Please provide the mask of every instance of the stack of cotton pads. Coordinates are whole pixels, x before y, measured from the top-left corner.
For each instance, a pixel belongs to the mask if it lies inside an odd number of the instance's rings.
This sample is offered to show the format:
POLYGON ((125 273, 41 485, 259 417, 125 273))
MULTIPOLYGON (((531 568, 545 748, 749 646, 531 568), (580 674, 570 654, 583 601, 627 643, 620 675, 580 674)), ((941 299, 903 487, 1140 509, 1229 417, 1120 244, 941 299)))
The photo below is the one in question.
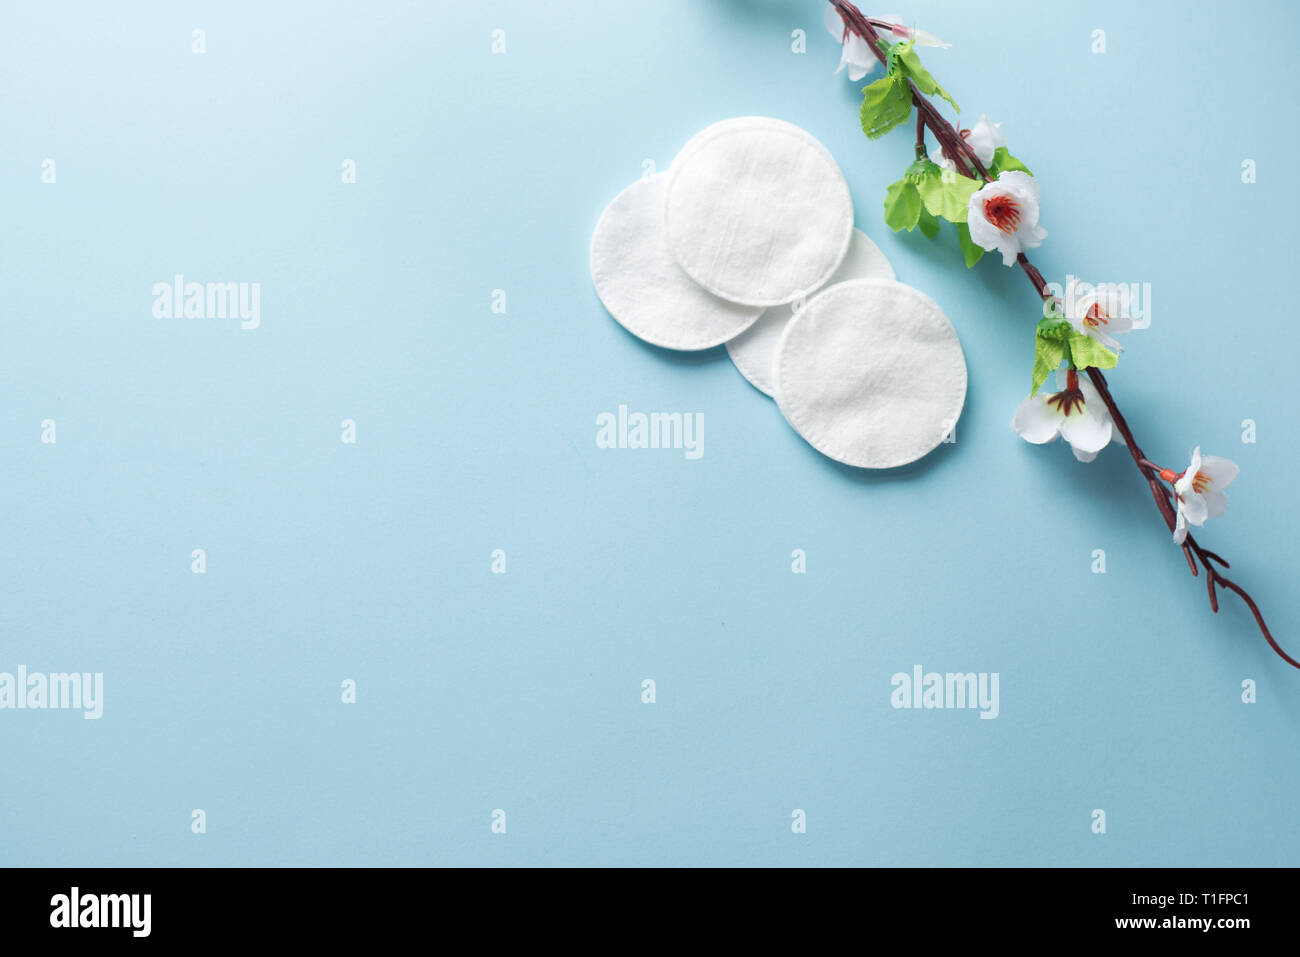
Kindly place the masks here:
POLYGON ((935 303, 920 292, 895 281, 892 267, 870 238, 853 227, 853 204, 843 174, 826 148, 803 129, 773 118, 743 117, 712 124, 689 141, 666 172, 640 179, 615 198, 599 219, 591 244, 591 268, 597 294, 612 316, 632 334, 659 347, 696 351, 725 344, 734 364, 757 389, 773 397, 789 424, 812 446, 837 461, 864 468, 892 468, 917 460, 939 445, 953 429, 963 406, 967 378, 963 353, 952 326, 935 303))

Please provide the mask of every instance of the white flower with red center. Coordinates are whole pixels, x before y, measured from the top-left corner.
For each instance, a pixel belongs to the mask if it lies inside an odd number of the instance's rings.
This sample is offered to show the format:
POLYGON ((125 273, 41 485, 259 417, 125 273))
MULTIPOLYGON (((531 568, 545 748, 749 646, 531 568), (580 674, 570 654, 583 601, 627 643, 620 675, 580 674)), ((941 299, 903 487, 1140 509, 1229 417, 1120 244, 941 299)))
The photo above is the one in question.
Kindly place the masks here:
MULTIPOLYGON (((972 128, 959 130, 959 134, 964 138, 982 165, 987 167, 992 161, 997 149, 1006 146, 1007 142, 1000 129, 1000 124, 995 124, 989 121, 986 115, 982 115, 972 128)), ((952 159, 944 155, 941 147, 936 146, 929 154, 931 161, 946 169, 956 169, 956 164, 952 159)))
POLYGON ((1014 265, 1019 254, 1025 250, 1039 246, 1048 232, 1038 225, 1040 188, 1035 179, 1022 171, 1005 171, 1000 174, 997 181, 988 183, 972 195, 969 202, 967 224, 971 240, 985 250, 1001 252, 1005 266, 1014 265))
MULTIPOLYGON (((878 61, 869 44, 864 38, 848 29, 835 6, 829 3, 824 16, 825 29, 842 45, 841 59, 836 74, 847 67, 849 80, 857 82, 874 69, 878 61)), ((921 30, 904 26, 902 18, 896 15, 887 15, 880 17, 872 17, 867 20, 876 30, 881 39, 890 43, 912 40, 915 45, 946 48, 952 46, 921 30)))
POLYGON ((1058 392, 1050 394, 1039 393, 1025 399, 1015 413, 1011 426, 1025 440, 1034 444, 1046 444, 1060 436, 1069 443, 1076 458, 1082 462, 1091 462, 1102 448, 1111 442, 1114 432, 1112 419, 1095 387, 1090 382, 1080 379, 1076 369, 1057 371, 1058 392))
POLYGON ((1192 453, 1190 464, 1183 473, 1179 474, 1163 468, 1159 474, 1162 479, 1173 484, 1177 514, 1173 540, 1180 545, 1185 541, 1190 525, 1203 526, 1206 519, 1223 515, 1227 505, 1225 490, 1239 474, 1239 467, 1232 461, 1216 456, 1202 456, 1199 445, 1192 453))
POLYGON ((1132 315, 1130 288, 1124 284, 1104 284, 1093 286, 1071 277, 1065 293, 1065 316, 1076 330, 1092 337, 1111 350, 1118 352, 1123 348, 1111 336, 1129 332, 1135 328, 1135 321, 1132 315))

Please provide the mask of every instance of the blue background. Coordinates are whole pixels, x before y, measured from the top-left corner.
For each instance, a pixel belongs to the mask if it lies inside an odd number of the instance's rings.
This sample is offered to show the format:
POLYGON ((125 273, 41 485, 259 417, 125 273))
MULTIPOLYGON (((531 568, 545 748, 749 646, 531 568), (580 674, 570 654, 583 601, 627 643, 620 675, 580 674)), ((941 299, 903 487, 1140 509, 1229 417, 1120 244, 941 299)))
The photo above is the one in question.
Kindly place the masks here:
MULTIPOLYGON (((1122 447, 1082 467, 1064 446, 1030 447, 1007 428, 1027 384, 1037 306, 1028 282, 990 257, 966 272, 950 229, 935 243, 882 227, 880 198, 912 158, 908 132, 868 143, 819 2, 635 1, 615 3, 7 3, 0 38, 0 488, 4 488, 0 671, 103 671, 106 713, 0 711, 0 861, 6 864, 1086 864, 1300 864, 1295 807, 1300 676, 1275 658, 1236 599, 1213 616, 1122 447), (908 281, 938 300, 960 333, 971 377, 957 442, 894 474, 862 474, 820 457, 717 351, 684 357, 641 345, 608 317, 591 290, 588 237, 606 202, 709 122, 746 113, 778 116, 811 130, 842 163, 863 227, 908 281), (1001 717, 890 708, 890 675, 913 668, 1000 673, 1001 717), (262 283, 262 327, 242 332, 233 320, 153 319, 151 285, 173 277, 262 283), (618 408, 703 413, 706 454, 597 449, 595 416, 618 408), (191 549, 207 549, 208 574, 190 573, 191 549), (342 679, 358 681, 358 703, 339 703, 342 679), (492 809, 508 811, 508 834, 490 833, 492 809), (508 574, 489 572, 494 548, 508 551, 508 574), (1091 834, 1092 809, 1107 810, 1108 834, 1091 834), (43 419, 57 420, 57 445, 39 442, 43 419), (657 681, 658 703, 641 704, 641 679, 657 681), (207 53, 190 52, 192 28, 207 29, 207 53), (792 809, 807 811, 808 834, 791 834, 792 809), (57 184, 39 182, 43 159, 57 160, 57 184), (807 550, 807 575, 790 573, 794 548, 807 550), (357 420, 357 444, 340 442, 342 419, 357 420), (343 159, 356 159, 358 183, 339 182, 343 159), (1258 682, 1258 704, 1240 702, 1244 678, 1258 682), (207 834, 190 833, 193 808, 207 812, 207 834), (1095 548, 1107 551, 1108 573, 1090 573, 1095 548), (507 31, 507 54, 490 53, 495 28, 507 31), (489 309, 496 288, 507 290, 507 315, 489 309)), ((1242 463, 1228 513, 1201 535, 1254 593, 1283 644, 1300 649, 1295 585, 1296 325, 1290 321, 1299 130, 1277 106, 1296 85, 1294 4, 1188 4, 953 2, 899 6, 898 11, 954 45, 923 56, 973 120, 987 111, 1043 183, 1044 274, 1152 283, 1152 328, 1132 335, 1111 384, 1149 454, 1180 469, 1194 443, 1242 463), (1258 422, 1258 444, 1241 443, 1244 418, 1258 422), (1258 183, 1241 183, 1243 159, 1258 162, 1258 183), (1091 53, 1093 29, 1106 30, 1107 53, 1091 53)))

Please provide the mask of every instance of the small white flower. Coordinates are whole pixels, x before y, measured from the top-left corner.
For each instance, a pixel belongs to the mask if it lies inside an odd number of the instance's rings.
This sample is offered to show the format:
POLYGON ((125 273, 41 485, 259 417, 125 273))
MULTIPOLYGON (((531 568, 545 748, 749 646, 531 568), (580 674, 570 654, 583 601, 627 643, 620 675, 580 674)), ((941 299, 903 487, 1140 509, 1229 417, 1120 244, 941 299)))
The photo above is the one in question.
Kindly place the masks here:
POLYGON ((848 78, 855 82, 863 78, 875 68, 877 59, 866 40, 860 36, 848 30, 834 5, 828 4, 824 18, 826 28, 835 39, 842 42, 841 60, 836 74, 848 67, 848 78))
POLYGON ((1076 330, 1092 337, 1111 350, 1118 352, 1123 348, 1112 338, 1112 334, 1124 334, 1135 328, 1135 321, 1132 315, 1130 287, 1125 284, 1103 284, 1095 286, 1082 282, 1075 277, 1071 277, 1065 293, 1065 316, 1076 330))
MULTIPOLYGON (((1202 456, 1199 445, 1192 453, 1190 464, 1185 472, 1173 479, 1175 503, 1177 508, 1176 526, 1173 537, 1174 542, 1181 545, 1187 537, 1189 525, 1203 526, 1206 519, 1221 516, 1226 509, 1227 502, 1225 490, 1239 474, 1239 467, 1232 461, 1216 456, 1202 456)), ((1167 476, 1161 475, 1169 481, 1173 475, 1167 476)))
POLYGON ((1021 251, 1039 246, 1048 232, 1038 225, 1040 188, 1035 179, 1022 171, 1005 171, 1000 174, 997 181, 988 183, 972 195, 969 202, 967 223, 971 240, 985 250, 1002 252, 1004 265, 1012 267, 1021 251))
POLYGON ((1069 443, 1076 458, 1082 462, 1091 462, 1102 448, 1111 442, 1113 434, 1113 422, 1099 394, 1091 383, 1080 379, 1076 370, 1057 370, 1058 392, 1049 395, 1041 392, 1025 399, 1015 413, 1011 426, 1025 440, 1034 444, 1046 444, 1060 436, 1069 443))
MULTIPOLYGON (((874 69, 878 61, 868 42, 860 36, 848 30, 834 4, 828 4, 824 17, 826 29, 842 46, 841 58, 837 73, 848 67, 848 79, 857 82, 874 69)), ((892 43, 910 39, 917 46, 948 48, 952 45, 942 41, 925 31, 905 26, 900 16, 891 14, 870 19, 882 40, 892 43), (882 21, 889 26, 881 26, 882 21)))
MULTIPOLYGON (((960 135, 966 140, 981 163, 987 167, 992 161, 996 150, 1008 144, 1000 129, 1001 124, 995 124, 989 121, 986 115, 982 114, 974 126, 967 130, 960 130, 960 135)), ((944 156, 941 148, 937 145, 930 153, 930 159, 938 165, 946 169, 956 169, 956 164, 949 158, 944 156)))

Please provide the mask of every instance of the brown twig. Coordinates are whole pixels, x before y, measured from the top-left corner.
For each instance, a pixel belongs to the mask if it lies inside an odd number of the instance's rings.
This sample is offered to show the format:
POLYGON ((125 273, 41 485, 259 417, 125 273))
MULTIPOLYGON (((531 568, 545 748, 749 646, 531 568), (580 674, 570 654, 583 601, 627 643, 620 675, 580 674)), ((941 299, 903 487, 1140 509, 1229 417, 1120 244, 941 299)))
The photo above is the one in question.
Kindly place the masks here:
MULTIPOLYGON (((952 124, 948 122, 909 78, 913 103, 918 111, 917 130, 918 151, 924 148, 924 128, 929 127, 945 155, 957 162, 963 175, 989 182, 991 178, 968 142, 952 124)), ((1099 394, 1138 468, 1147 481, 1157 506, 1170 532, 1176 528, 1177 516, 1170 491, 1160 480, 1158 471, 1141 451, 1100 370, 1090 367, 1085 370, 1099 394)), ((1197 558, 1205 569, 1208 598, 1213 612, 1218 613, 1217 586, 1236 592, 1251 611, 1262 634, 1276 654, 1293 667, 1300 669, 1300 662, 1288 655, 1274 639, 1255 601, 1244 589, 1222 575, 1211 563, 1216 562, 1227 569, 1229 563, 1216 554, 1202 548, 1189 533, 1181 547, 1193 575, 1198 576, 1197 558)), ((887 65, 888 58, 878 34, 869 19, 849 0, 830 0, 844 23, 845 29, 862 37, 880 62, 887 65)), ((1021 252, 1016 260, 1042 300, 1049 297, 1048 285, 1041 273, 1021 252)))
MULTIPOLYGON (((1135 463, 1147 478, 1158 507, 1171 533, 1176 527, 1176 513, 1169 490, 1159 479, 1158 469, 1146 457, 1137 443, 1132 431, 1114 399, 1103 373, 1094 367, 1086 370, 1107 409, 1117 429, 1123 438, 1135 463)), ((1260 630, 1273 650, 1287 663, 1300 670, 1300 662, 1288 655, 1275 641, 1255 601, 1245 590, 1221 574, 1211 562, 1216 562, 1226 568, 1229 564, 1215 553, 1202 548, 1190 533, 1181 545, 1193 575, 1199 574, 1193 554, 1207 572, 1207 591, 1212 611, 1218 613, 1217 585, 1226 588, 1236 593, 1250 609, 1260 630)))

